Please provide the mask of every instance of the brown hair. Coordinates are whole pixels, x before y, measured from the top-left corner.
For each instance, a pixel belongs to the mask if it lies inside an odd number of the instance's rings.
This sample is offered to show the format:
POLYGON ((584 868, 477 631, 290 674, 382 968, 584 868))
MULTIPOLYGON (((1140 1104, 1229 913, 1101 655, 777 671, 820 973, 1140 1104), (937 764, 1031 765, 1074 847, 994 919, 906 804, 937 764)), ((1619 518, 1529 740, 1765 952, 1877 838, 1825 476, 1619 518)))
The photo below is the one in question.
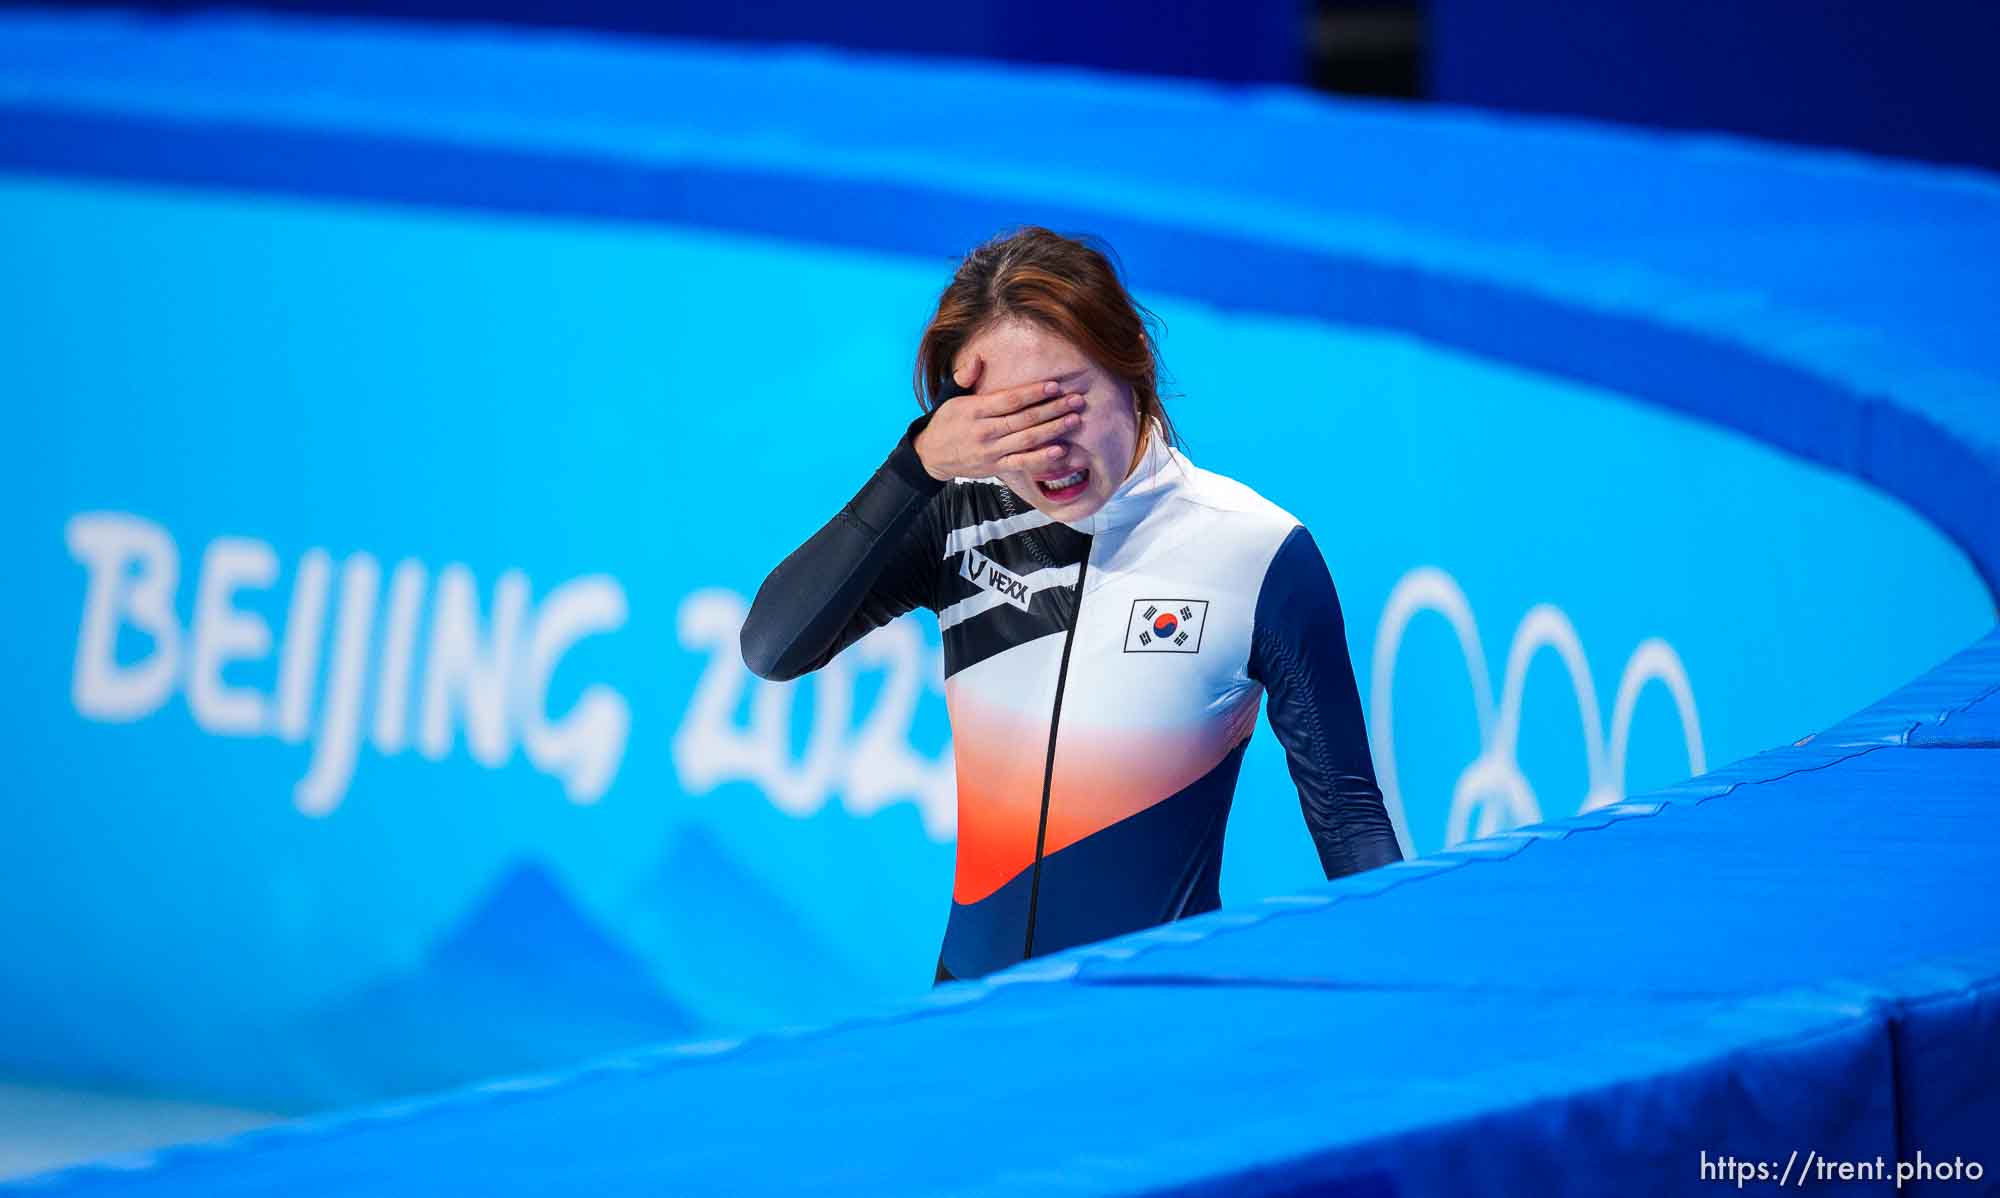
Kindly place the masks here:
POLYGON ((1180 441, 1162 402, 1159 387, 1160 367, 1150 329, 1160 328, 1158 317, 1130 297, 1105 247, 1090 237, 1067 237, 1038 226, 1027 226, 978 246, 962 260, 919 341, 913 381, 919 402, 927 411, 937 406, 957 355, 967 341, 994 322, 1011 316, 1031 321, 1068 340, 1100 366, 1119 377, 1132 391, 1142 436, 1149 422, 1157 419, 1170 446, 1180 441))

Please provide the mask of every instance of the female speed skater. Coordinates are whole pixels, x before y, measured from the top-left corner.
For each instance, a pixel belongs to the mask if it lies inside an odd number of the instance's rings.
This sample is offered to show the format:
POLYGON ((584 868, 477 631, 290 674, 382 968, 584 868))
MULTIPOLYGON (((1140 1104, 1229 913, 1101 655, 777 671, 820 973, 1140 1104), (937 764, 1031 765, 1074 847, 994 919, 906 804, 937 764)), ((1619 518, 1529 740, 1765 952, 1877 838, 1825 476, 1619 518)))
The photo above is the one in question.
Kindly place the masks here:
POLYGON ((766 578, 741 631, 743 659, 761 677, 786 680, 818 668, 867 632, 919 606, 935 613, 943 640, 960 818, 953 899, 936 979, 974 978, 1020 960, 1217 908, 1224 829, 1243 755, 1263 700, 1329 879, 1402 859, 1374 774, 1335 587, 1314 540, 1296 519, 1243 484, 1196 467, 1181 451, 1158 392, 1154 340, 1108 257, 1093 245, 1031 226, 975 248, 958 267, 917 347, 916 386, 924 410, 853 499, 766 578))

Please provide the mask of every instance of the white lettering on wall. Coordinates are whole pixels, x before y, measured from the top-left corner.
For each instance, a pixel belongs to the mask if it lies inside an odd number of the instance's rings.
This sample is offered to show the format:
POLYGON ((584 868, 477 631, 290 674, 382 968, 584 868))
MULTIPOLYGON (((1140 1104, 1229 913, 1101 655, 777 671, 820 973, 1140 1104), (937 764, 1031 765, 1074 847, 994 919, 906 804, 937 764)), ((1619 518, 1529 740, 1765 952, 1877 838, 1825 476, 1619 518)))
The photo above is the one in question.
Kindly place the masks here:
POLYGON ((114 513, 101 513, 73 518, 65 530, 70 553, 88 570, 88 582, 73 674, 72 695, 77 711, 89 718, 106 722, 128 722, 146 717, 162 706, 173 691, 180 654, 181 630, 173 605, 178 581, 178 556, 171 538, 161 528, 141 518, 114 513), (122 666, 116 661, 117 631, 126 625, 152 638, 151 652, 139 662, 122 666))
POLYGON ((198 722, 212 733, 250 737, 266 730, 266 704, 263 695, 251 688, 226 685, 221 674, 229 663, 261 660, 270 652, 272 632, 261 617, 234 606, 240 591, 268 589, 277 579, 279 570, 276 554, 265 543, 240 537, 223 537, 211 542, 204 557, 197 589, 187 689, 189 703, 198 722))
POLYGON ((942 691, 941 661, 910 621, 895 621, 869 634, 806 679, 779 684, 754 677, 743 663, 738 638, 748 606, 732 591, 712 589, 689 594, 679 609, 678 630, 681 646, 710 657, 671 748, 677 773, 688 794, 701 794, 733 780, 757 786, 774 806, 796 817, 811 816, 837 794, 850 814, 867 817, 895 800, 916 803, 927 835, 941 842, 956 835, 955 777, 949 744, 935 760, 914 753, 909 740, 918 700, 926 687, 942 691), (861 727, 851 735, 856 667, 884 669, 886 678, 861 727), (790 745, 795 696, 805 686, 812 686, 812 717, 803 754, 795 758, 790 745), (747 687, 752 687, 748 726, 739 724, 734 715, 747 687))
POLYGON ((468 569, 457 564, 446 566, 439 576, 434 605, 417 742, 420 754, 440 761, 450 749, 454 714, 462 714, 471 756, 492 768, 504 763, 512 751, 512 729, 507 708, 507 686, 511 677, 520 624, 527 599, 527 579, 517 570, 503 574, 495 590, 490 635, 482 643, 476 586, 468 569))
POLYGON ((317 675, 325 617, 327 588, 331 569, 329 554, 315 547, 302 555, 287 616, 278 676, 275 729, 279 738, 289 743, 301 743, 309 731, 311 687, 317 675))
POLYGON ((406 747, 407 696, 420 610, 428 575, 422 564, 407 559, 398 565, 392 577, 372 737, 377 752, 392 756, 406 747))
POLYGON ((308 773, 295 790, 295 804, 307 815, 323 815, 333 810, 346 792, 352 776, 358 750, 363 687, 380 570, 372 556, 357 552, 344 563, 321 726, 308 773))
POLYGON ((482 616, 481 589, 469 567, 452 562, 437 572, 426 642, 418 649, 429 571, 418 561, 400 561, 389 579, 384 611, 381 566, 373 555, 357 551, 337 564, 325 549, 308 548, 298 560, 277 638, 275 685, 268 696, 245 680, 248 669, 273 657, 274 629, 244 601, 282 585, 280 557, 268 543, 247 537, 217 537, 203 550, 186 637, 176 609, 181 554, 168 531, 129 512, 90 512, 71 517, 65 529, 69 551, 87 572, 72 683, 72 700, 80 715, 103 722, 131 722, 155 714, 183 683, 193 721, 212 735, 271 736, 294 745, 311 739, 310 761, 292 796, 300 812, 319 817, 338 809, 352 780, 366 725, 366 739, 381 756, 394 756, 409 746, 412 699, 416 698, 416 748, 430 761, 447 757, 461 727, 471 759, 491 769, 507 765, 518 740, 530 765, 560 780, 570 801, 592 803, 608 789, 623 759, 632 721, 625 697, 603 683, 590 684, 567 713, 550 715, 547 692, 565 655, 586 638, 616 632, 627 618, 626 598, 615 577, 593 575, 564 582, 535 604, 527 576, 515 569, 498 576, 482 616), (119 637, 127 629, 147 644, 137 659, 120 661, 119 637))
POLYGON ((563 778, 569 798, 580 803, 594 802, 607 788, 627 742, 631 720, 629 705, 618 692, 603 684, 589 685, 566 716, 551 721, 543 703, 561 657, 580 639, 618 630, 628 617, 624 589, 611 576, 594 575, 571 580, 554 589, 539 606, 537 620, 527 642, 527 685, 516 692, 525 699, 518 720, 526 753, 539 769, 563 778))

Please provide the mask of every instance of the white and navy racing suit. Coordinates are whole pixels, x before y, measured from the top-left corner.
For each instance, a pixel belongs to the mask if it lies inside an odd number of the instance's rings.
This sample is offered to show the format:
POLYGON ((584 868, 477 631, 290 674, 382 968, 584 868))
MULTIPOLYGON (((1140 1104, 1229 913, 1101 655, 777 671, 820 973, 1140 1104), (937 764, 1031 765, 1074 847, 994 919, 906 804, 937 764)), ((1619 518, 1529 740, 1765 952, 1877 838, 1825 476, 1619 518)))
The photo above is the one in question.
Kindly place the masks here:
POLYGON ((1264 695, 1327 878, 1341 876, 1402 858, 1375 779, 1335 588, 1314 541, 1292 516, 1239 483, 1197 468, 1153 431, 1139 464, 1101 509, 1082 521, 1055 522, 993 479, 940 484, 924 470, 912 444, 921 418, 848 505, 768 576, 741 631, 745 663, 762 678, 789 679, 820 667, 865 633, 919 606, 936 612, 942 635, 959 813, 954 894, 937 979, 975 977, 1024 959, 1216 908, 1225 825, 1243 755, 1264 695))

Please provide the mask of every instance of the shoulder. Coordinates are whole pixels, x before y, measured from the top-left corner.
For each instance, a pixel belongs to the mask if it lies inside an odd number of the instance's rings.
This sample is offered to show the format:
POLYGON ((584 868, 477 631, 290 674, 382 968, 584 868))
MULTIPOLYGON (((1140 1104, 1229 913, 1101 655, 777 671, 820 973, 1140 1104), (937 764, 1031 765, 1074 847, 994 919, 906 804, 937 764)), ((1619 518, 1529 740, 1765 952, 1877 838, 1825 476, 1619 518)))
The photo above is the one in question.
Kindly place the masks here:
POLYGON ((1181 473, 1183 484, 1178 491, 1183 500, 1232 517, 1238 522, 1251 526, 1264 525, 1288 529, 1299 524, 1293 515, 1241 481, 1195 465, 1177 451, 1172 452, 1172 467, 1181 473))
POLYGON ((1171 467, 1179 472, 1176 500, 1204 514, 1208 520, 1242 543, 1253 546, 1269 560, 1295 531, 1303 531, 1298 518, 1241 481, 1194 465, 1176 450, 1171 467))
POLYGON ((1229 525, 1230 534, 1254 545, 1253 560, 1243 563, 1259 581, 1260 606, 1284 608, 1305 595, 1332 594, 1333 586, 1329 568, 1312 534, 1296 516, 1238 480, 1189 464, 1185 492, 1188 501, 1215 513, 1229 525))

